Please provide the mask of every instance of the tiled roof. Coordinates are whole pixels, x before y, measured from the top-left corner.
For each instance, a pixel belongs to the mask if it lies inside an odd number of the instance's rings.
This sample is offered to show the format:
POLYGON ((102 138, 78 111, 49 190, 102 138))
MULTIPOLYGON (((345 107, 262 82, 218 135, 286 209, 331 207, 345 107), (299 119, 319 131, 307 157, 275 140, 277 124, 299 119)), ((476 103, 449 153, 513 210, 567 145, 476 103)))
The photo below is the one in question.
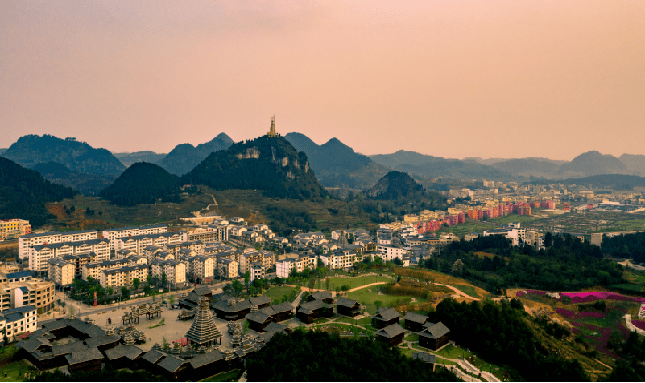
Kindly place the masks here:
POLYGON ((336 305, 339 306, 353 307, 354 305, 358 304, 358 302, 348 298, 342 297, 337 300, 336 305))
POLYGON ((156 350, 150 350, 143 355, 142 358, 143 359, 153 364, 155 364, 162 358, 166 357, 167 355, 166 353, 156 350))
POLYGON ((89 347, 93 347, 106 345, 111 344, 117 342, 121 339, 119 335, 114 335, 110 336, 104 335, 105 336, 101 336, 94 338, 89 338, 85 340, 85 344, 89 347))
POLYGON ((374 334, 376 335, 383 336, 387 338, 392 338, 404 332, 404 329, 398 324, 394 324, 385 327, 379 331, 374 334))
POLYGON ((75 351, 82 351, 87 349, 87 346, 81 341, 75 341, 77 342, 72 342, 62 345, 52 345, 52 352, 54 356, 65 355, 71 353, 75 351))
POLYGON ((82 363, 93 360, 99 360, 103 359, 103 354, 95 347, 91 348, 88 348, 84 350, 73 351, 71 354, 65 355, 69 365, 72 365, 82 363))
POLYGON ((434 364, 436 361, 436 356, 432 354, 425 352, 420 352, 418 353, 413 353, 411 356, 412 359, 417 359, 421 360, 426 363, 430 363, 434 364))
POLYGON ((426 324, 426 328, 418 335, 426 337, 437 339, 447 334, 450 330, 440 322, 436 324, 429 324, 431 325, 426 324))
POLYGON ((189 362, 194 369, 204 366, 208 365, 224 358, 224 355, 219 351, 217 350, 201 354, 191 359, 189 362))
POLYGON ((378 311, 373 317, 373 318, 388 321, 395 318, 399 318, 400 316, 399 312, 397 311, 393 308, 385 309, 386 308, 382 308, 378 310, 378 311))
POLYGON ((321 300, 313 300, 315 301, 308 302, 300 305, 298 312, 304 313, 305 314, 309 314, 316 310, 321 308, 325 306, 325 303, 321 300))
POLYGON ((404 319, 407 320, 421 324, 424 324, 428 317, 414 312, 409 312, 405 315, 404 319))
POLYGON ((265 304, 266 304, 271 302, 270 298, 266 296, 259 296, 257 297, 252 297, 249 299, 251 303, 251 304, 259 306, 265 304))
POLYGON ((130 360, 134 360, 144 354, 143 350, 142 350, 136 346, 132 345, 126 345, 120 344, 112 348, 104 351, 108 359, 113 360, 118 359, 124 357, 130 360))
POLYGON ((188 363, 188 362, 184 360, 171 355, 169 355, 158 363, 157 365, 166 370, 166 371, 173 372, 177 371, 183 364, 188 363))

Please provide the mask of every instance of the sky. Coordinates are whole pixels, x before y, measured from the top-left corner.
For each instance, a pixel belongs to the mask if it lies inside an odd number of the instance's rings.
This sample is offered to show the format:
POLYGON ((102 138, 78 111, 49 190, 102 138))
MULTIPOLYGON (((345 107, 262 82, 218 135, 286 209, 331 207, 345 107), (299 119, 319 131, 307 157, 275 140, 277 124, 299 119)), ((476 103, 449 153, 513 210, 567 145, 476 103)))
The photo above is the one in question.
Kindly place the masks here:
POLYGON ((25 134, 69 136, 115 152, 149 150, 166 153, 179 143, 204 144, 223 131, 237 142, 266 134, 274 114, 278 133, 301 132, 320 145, 335 136, 358 152, 369 155, 409 150, 441 157, 545 157, 568 160, 593 149, 606 154, 645 154, 645 1, 640 0, 404 1, 211 1, 116 0, 66 1, 5 0, 0 3, 0 148, 6 148, 25 134))

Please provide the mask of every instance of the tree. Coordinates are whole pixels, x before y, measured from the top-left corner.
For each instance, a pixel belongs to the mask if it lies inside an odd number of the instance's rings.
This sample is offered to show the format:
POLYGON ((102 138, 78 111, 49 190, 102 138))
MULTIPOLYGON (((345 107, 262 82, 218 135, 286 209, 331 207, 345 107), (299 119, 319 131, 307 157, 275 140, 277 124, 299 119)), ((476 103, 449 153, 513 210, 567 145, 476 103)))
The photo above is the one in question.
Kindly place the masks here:
POLYGON ((326 278, 325 281, 326 290, 329 291, 330 291, 330 282, 329 278, 326 278))
POLYGON ((393 261, 395 265, 400 266, 404 263, 402 261, 399 257, 395 257, 393 261))
POLYGON ((132 282, 132 283, 134 290, 138 290, 139 286, 140 286, 140 282, 139 278, 134 278, 132 282))
POLYGON ((553 244, 553 236, 551 232, 547 232, 545 235, 544 240, 544 246, 547 248, 552 246, 553 244))
POLYGON ((166 286, 168 279, 167 281, 167 276, 165 272, 161 274, 163 275, 162 276, 161 281, 162 287, 165 286, 166 286))
POLYGON ((231 284, 231 288, 232 287, 235 294, 237 297, 243 291, 244 287, 239 281, 240 280, 235 279, 231 284))
POLYGON ((250 272, 248 269, 244 274, 244 281, 245 285, 248 289, 249 286, 250 278, 250 272))
POLYGON ((173 295, 171 295, 170 297, 169 295, 168 302, 171 306, 174 305, 175 301, 175 299, 173 295))
POLYGON ((460 275, 462 274, 464 265, 461 259, 457 259, 454 263, 452 267, 452 270, 453 274, 460 275))
POLYGON ((377 311, 382 307, 383 303, 383 302, 379 300, 375 300, 377 301, 374 301, 374 305, 375 305, 377 311))
POLYGON ((114 288, 111 286, 110 285, 107 289, 107 295, 112 296, 114 293, 114 288))
POLYGON ((121 289, 121 293, 123 298, 127 299, 129 296, 129 289, 125 286, 124 285, 121 289))

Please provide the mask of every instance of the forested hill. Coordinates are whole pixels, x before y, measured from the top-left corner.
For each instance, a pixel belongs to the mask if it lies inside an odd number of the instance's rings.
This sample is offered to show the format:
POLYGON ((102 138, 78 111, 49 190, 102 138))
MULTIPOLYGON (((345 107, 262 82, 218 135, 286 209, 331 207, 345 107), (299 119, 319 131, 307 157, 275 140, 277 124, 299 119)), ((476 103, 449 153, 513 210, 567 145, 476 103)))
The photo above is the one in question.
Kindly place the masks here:
POLYGON ((67 168, 65 165, 51 161, 47 163, 40 163, 34 166, 33 170, 37 171, 45 178, 51 182, 57 184, 72 188, 87 196, 97 195, 101 191, 112 183, 116 178, 116 176, 103 176, 92 174, 75 172, 67 168))
POLYGON ((197 148, 190 144, 182 144, 178 145, 169 153, 156 163, 171 173, 180 176, 187 173, 206 158, 213 152, 225 150, 233 144, 233 140, 224 133, 220 134, 207 143, 197 145, 197 148))
POLYGON ((357 153, 350 147, 344 144, 336 138, 331 139, 323 145, 318 145, 302 133, 292 132, 284 136, 297 150, 305 153, 310 161, 310 165, 322 185, 329 187, 343 187, 365 189, 371 186, 381 177, 387 173, 390 169, 374 162, 367 156, 357 153))
POLYGON ((394 199, 411 196, 415 193, 422 192, 423 190, 422 185, 416 183, 407 173, 396 171, 390 171, 382 178, 370 189, 365 193, 370 197, 380 199, 394 199))
POLYGON ((101 192, 100 196, 106 199, 117 205, 126 206, 132 206, 138 204, 154 204, 159 198, 164 202, 179 202, 180 185, 178 177, 169 173, 157 165, 144 162, 139 162, 133 164, 116 179, 114 183, 101 192))
POLYGON ((126 167, 110 152, 105 149, 97 149, 84 142, 80 142, 73 140, 66 140, 45 134, 41 137, 37 135, 29 135, 21 137, 4 152, 3 156, 25 167, 31 168, 40 163, 47 163, 51 161, 62 164, 73 171, 104 176, 119 176, 126 167))
POLYGON ((38 172, 25 168, 6 158, 0 156, 0 219, 19 218, 29 220, 33 227, 42 226, 46 221, 48 214, 44 203, 73 197, 74 191, 70 188, 59 185, 53 184, 43 178, 38 172))
POLYGON ((183 184, 204 184, 217 190, 238 189, 261 190, 266 197, 280 198, 317 199, 326 196, 325 190, 318 182, 313 171, 309 168, 308 158, 304 152, 298 153, 294 147, 283 137, 273 137, 264 136, 242 143, 236 143, 224 151, 213 152, 201 163, 180 179, 183 184))

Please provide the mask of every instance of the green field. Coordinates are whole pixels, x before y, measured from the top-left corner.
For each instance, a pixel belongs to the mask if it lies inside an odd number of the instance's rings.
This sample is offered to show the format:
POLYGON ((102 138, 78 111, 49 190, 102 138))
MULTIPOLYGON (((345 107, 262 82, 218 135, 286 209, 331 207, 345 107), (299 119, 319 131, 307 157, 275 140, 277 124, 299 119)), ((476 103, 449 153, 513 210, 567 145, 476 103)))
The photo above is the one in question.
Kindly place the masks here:
MULTIPOLYGON (((377 276, 371 275, 371 276, 347 278, 339 277, 329 277, 330 284, 330 288, 333 292, 337 286, 338 287, 344 285, 349 285, 350 289, 378 282, 391 282, 392 278, 381 276, 377 276)), ((320 280, 324 289, 324 287, 326 282, 324 280, 320 280)))
POLYGON ((0 363, 5 363, 10 360, 11 362, 0 367, 0 381, 24 381, 24 374, 34 367, 25 360, 11 361, 18 350, 16 349, 15 345, 11 345, 0 348, 0 363))
POLYGON ((466 285, 453 285, 453 287, 454 287, 471 297, 476 298, 481 298, 474 288, 472 287, 474 286, 466 285))
MULTIPOLYGON (((348 298, 353 299, 366 306, 366 310, 372 316, 376 311, 375 301, 382 301, 382 307, 392 307, 393 303, 399 300, 404 299, 407 297, 382 294, 377 293, 380 286, 372 286, 346 294, 348 298)), ((417 298, 415 303, 426 303, 427 299, 417 298)))
POLYGON ((274 286, 266 290, 263 295, 264 295, 270 298, 272 305, 276 298, 277 299, 281 301, 283 296, 284 295, 285 295, 289 296, 294 287, 286 286, 274 286))

